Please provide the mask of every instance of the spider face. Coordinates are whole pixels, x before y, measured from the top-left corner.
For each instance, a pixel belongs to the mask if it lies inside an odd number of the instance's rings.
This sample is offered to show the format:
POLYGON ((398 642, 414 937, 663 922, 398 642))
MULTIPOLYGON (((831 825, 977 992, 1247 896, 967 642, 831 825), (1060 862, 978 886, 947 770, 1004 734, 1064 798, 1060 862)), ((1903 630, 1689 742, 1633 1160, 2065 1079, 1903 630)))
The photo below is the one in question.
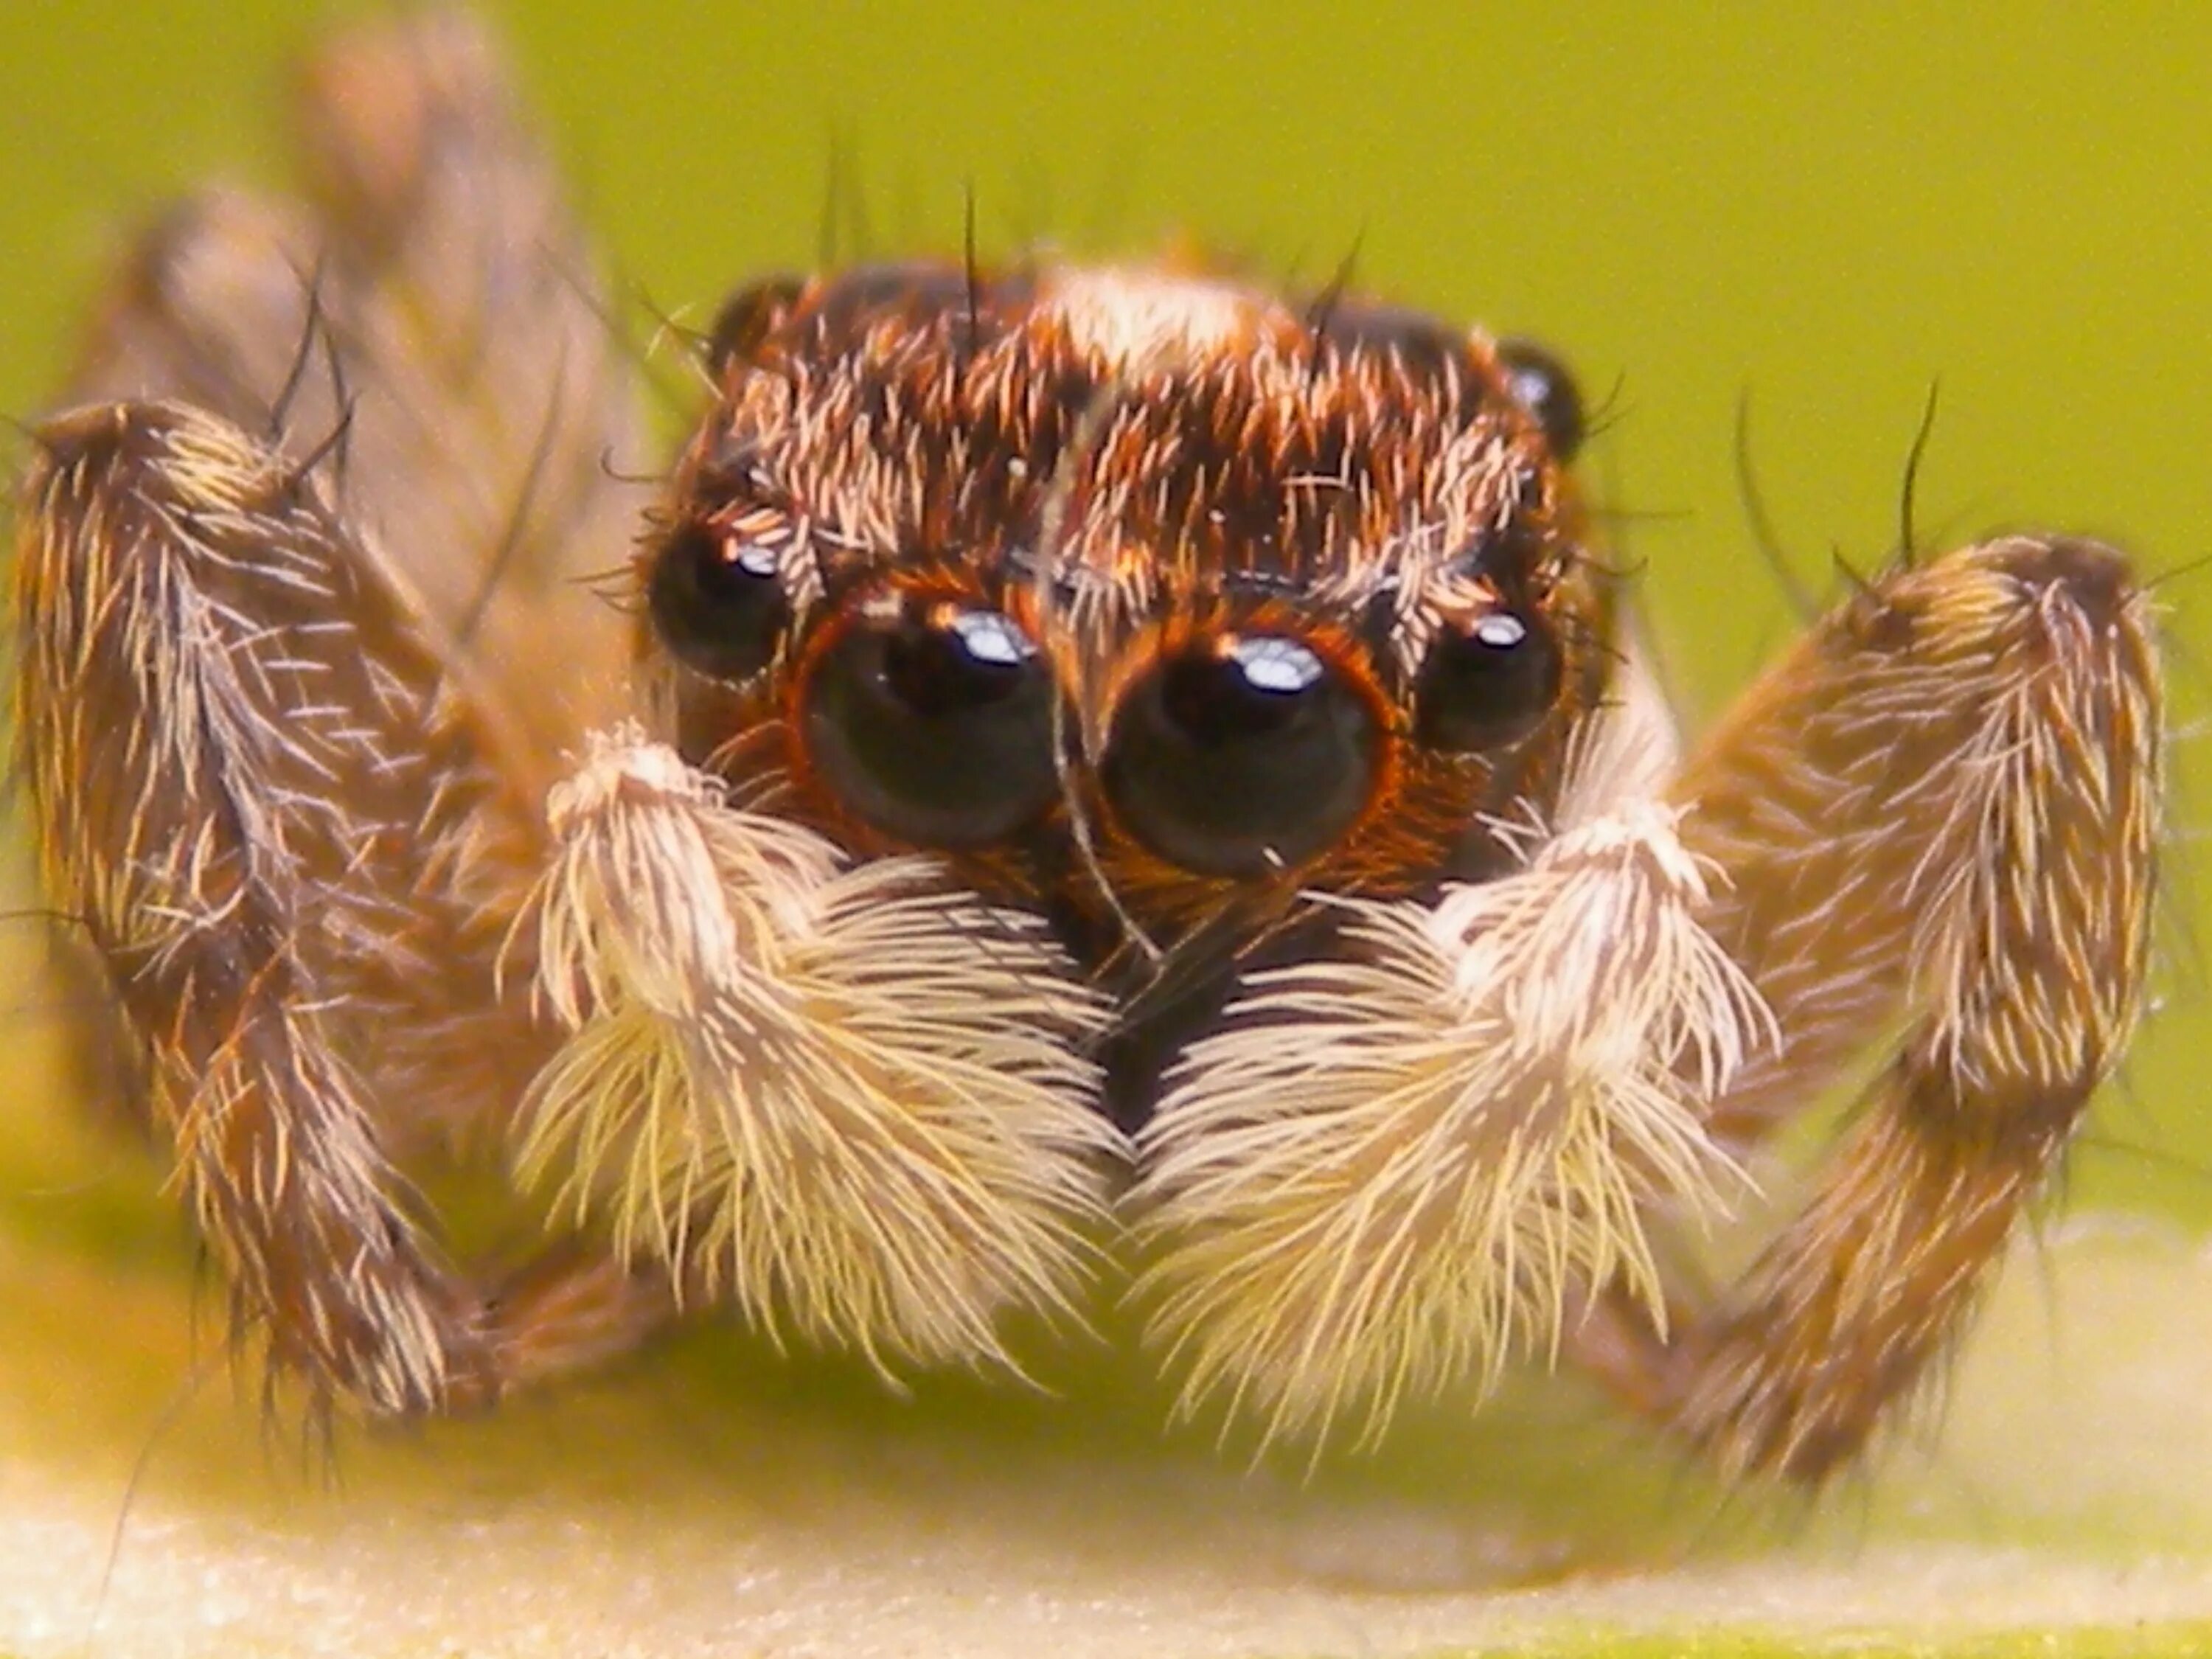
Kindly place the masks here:
POLYGON ((1148 272, 1059 270, 969 283, 957 268, 872 270, 740 296, 744 346, 717 358, 718 402, 684 453, 662 525, 641 555, 649 625, 641 653, 672 695, 684 755, 739 782, 787 777, 799 809, 857 855, 895 848, 949 854, 978 884, 1097 914, 1111 892, 1146 928, 1174 936, 1206 916, 1301 890, 1406 892, 1443 878, 1481 810, 1504 805, 1504 774, 1540 729, 1556 738, 1604 683, 1601 608, 1571 487, 1509 363, 1486 337, 1346 303, 1316 320, 1271 295, 1148 272))
MULTIPOLYGON (((993 899, 1042 908, 1077 961, 1129 1000, 1166 976, 1198 983, 1156 1011, 1212 988, 1255 944, 1313 916, 1313 895, 1420 893, 1504 860, 1489 825, 1558 770, 1564 737, 1607 683, 1606 605, 1565 460, 1581 420, 1571 381, 1551 359, 1415 315, 1340 300, 1309 310, 1237 285, 1138 270, 1048 270, 1000 278, 920 265, 749 289, 726 307, 712 363, 718 392, 640 556, 645 671, 671 706, 683 757, 818 828, 854 857, 932 852, 993 899)), ((1116 1116, 1133 1127, 1150 1114, 1152 1079, 1116 1073, 1116 1116)))
POLYGON ((1733 1474, 1831 1474, 1935 1367, 2134 1027, 2148 948, 2163 768, 2161 684, 2148 603, 2118 552, 2063 535, 2009 535, 1881 569, 1805 633, 1688 752, 1613 602, 1567 468, 1586 421, 1571 379, 1543 352, 1341 295, 1315 303, 1208 276, 1130 269, 886 266, 744 289, 700 354, 706 404, 656 503, 635 502, 602 458, 640 442, 630 368, 574 276, 591 263, 476 31, 426 15, 339 40, 311 80, 316 196, 296 210, 215 196, 166 219, 101 316, 69 407, 40 426, 17 521, 18 756, 55 909, 75 919, 198 1223, 279 1368, 381 1415, 461 1408, 628 1348, 678 1313, 718 1304, 776 1337, 852 1347, 882 1366, 1018 1366, 1011 1326, 1079 1326, 1103 1297, 1131 1299, 1186 1408, 1216 1401, 1278 1437, 1377 1432, 1407 1397, 1482 1391, 1520 1358, 1564 1358, 1733 1474), (1799 1212, 1732 1285, 1703 1292, 1667 1269, 1668 1236, 1732 1212, 1759 1142, 1880 1043, 1893 1048, 1799 1212), (568 1238, 519 1274, 458 1266, 405 1197, 404 1161, 450 1143, 501 1148, 518 1200, 568 1238), (626 544, 635 627, 627 640, 579 591, 626 544))

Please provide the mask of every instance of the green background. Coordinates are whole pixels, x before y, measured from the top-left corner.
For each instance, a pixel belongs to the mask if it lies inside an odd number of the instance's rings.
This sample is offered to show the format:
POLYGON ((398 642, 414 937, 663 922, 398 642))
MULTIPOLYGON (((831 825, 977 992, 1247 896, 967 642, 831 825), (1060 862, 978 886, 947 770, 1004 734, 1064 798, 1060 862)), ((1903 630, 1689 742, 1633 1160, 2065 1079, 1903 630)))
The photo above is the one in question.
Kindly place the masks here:
MULTIPOLYGON (((1825 590, 1833 554, 1870 563, 1894 543, 1902 465, 1931 382, 1942 394, 1917 514, 1931 540, 2030 525, 2104 535, 2165 574, 2177 757, 2158 1012, 2078 1157, 2068 1208, 2133 1212, 2152 1243, 2053 1247, 1971 1355, 1933 1474, 1885 1471, 1810 1525, 1846 1562, 1843 1591, 1792 1603, 1756 1576, 1735 1593, 1700 1567, 1624 1606, 1565 1598, 1525 1629, 1698 1625, 1723 1613, 1794 1627, 2057 1620, 2033 1594, 1927 1597, 1916 1570, 1936 1549, 2028 1550, 2027 1587, 2100 1562, 2095 1623, 2210 1611, 2212 1454, 2192 1402, 2212 1389, 2197 1230, 2212 1210, 2204 883, 2190 868, 2208 807, 2201 726, 2212 623, 2212 10, 2185 7, 1886 6, 1345 7, 690 5, 503 9, 528 83, 619 268, 662 308, 698 319, 741 276, 817 261, 833 151, 860 181, 878 252, 953 251, 971 185, 987 253, 1037 241, 1126 258, 1194 244, 1253 270, 1322 280, 1357 243, 1359 284, 1389 298, 1546 338, 1613 412, 1589 465, 1600 495, 1633 515, 1624 538, 1692 719, 1715 710, 1789 631, 1784 595, 1745 526, 1733 453, 1738 400, 1753 398, 1752 457, 1792 564, 1825 590), (2171 1595, 2126 1574, 2195 1562, 2171 1595)), ((605 1468, 635 1477, 634 1542, 732 1528, 727 1488, 770 1474, 786 1495, 836 1469, 821 1536, 842 1537, 857 1485, 879 1551, 896 1556, 903 1518, 960 1509, 987 1563, 1013 1533, 1048 1565, 1088 1562, 1150 1613, 1156 1652, 1202 1628, 1207 1649, 1314 1651, 1504 1639, 1481 1597, 1417 1629, 1332 1607, 1308 1627, 1237 1621, 1260 1597, 1341 1590, 1333 1571, 1224 1566, 1212 1596, 1148 1577, 1175 1549, 1245 1561, 1200 1522, 1311 1512, 1385 1558, 1393 1525, 1464 1540, 1516 1481, 1547 1536, 1631 1498, 1559 1476, 1546 1442, 1417 1425, 1396 1455, 1267 1498, 1187 1443, 1158 1452, 1109 1369, 1057 1409, 945 1383, 902 1416, 835 1367, 789 1373, 711 1340, 573 1402, 360 1453, 359 1503, 469 1510, 446 1491, 538 1493, 543 1437, 557 1443, 546 1487, 605 1520, 605 1468), (710 1445, 638 1449, 676 1402, 710 1445)), ((165 191, 206 176, 281 177, 279 65, 314 13, 240 0, 67 9, 9 0, 0 71, 0 411, 34 413, 66 359, 72 316, 135 216, 165 191)), ((187 1361, 188 1255, 136 1154, 69 1134, 47 1091, 23 1084, 0 1206, 16 1332, 0 1391, 53 1445, 0 1469, 0 1510, 83 1474, 94 1520, 187 1361)), ((242 1400, 217 1387, 190 1413, 195 1433, 150 1466, 179 1527, 264 1524, 326 1539, 360 1518, 259 1469, 242 1400)), ((1663 1507, 1677 1475, 1626 1453, 1622 1490, 1663 1507)), ((27 939, 10 955, 27 1012, 43 985, 27 939)), ((987 1575, 975 1597, 1018 1600, 1033 1581, 987 1575)), ((526 1583, 551 1544, 523 1542, 508 1561, 526 1583)), ((1440 1590, 1457 1592, 1484 1572, 1453 1554, 1440 1590)), ((1745 1552, 1733 1522, 1693 1560, 1745 1552)), ((1607 1570, 1645 1553, 1608 1540, 1607 1570)), ((1499 1577, 1535 1570, 1509 1549, 1499 1577)))

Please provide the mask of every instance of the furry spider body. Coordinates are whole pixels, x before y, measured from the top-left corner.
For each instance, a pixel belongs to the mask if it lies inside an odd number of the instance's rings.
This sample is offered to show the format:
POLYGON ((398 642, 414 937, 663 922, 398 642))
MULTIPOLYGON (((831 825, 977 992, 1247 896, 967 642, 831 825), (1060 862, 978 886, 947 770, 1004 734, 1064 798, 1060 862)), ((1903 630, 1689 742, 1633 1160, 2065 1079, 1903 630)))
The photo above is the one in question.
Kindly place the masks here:
POLYGON ((20 743, 49 884, 82 927, 200 1224, 278 1364, 375 1414, 454 1409, 629 1346, 683 1305, 726 1301, 764 1329, 908 1364, 1006 1364, 1010 1314, 1079 1322, 1099 1282, 1127 1285, 1190 1407, 1218 1397, 1275 1436, 1377 1431, 1405 1397, 1482 1389, 1516 1356, 1566 1357, 1735 1471, 1821 1478, 1850 1458, 1959 1328, 2136 1017, 2158 839, 2160 684, 2146 603, 2118 554, 2077 539, 2011 536, 1886 570, 1817 623, 1686 756, 1629 635, 1567 469, 1581 433, 1572 386, 1541 353, 1334 294, 1310 305, 1202 275, 1080 268, 880 267, 744 290, 703 352, 708 409, 649 507, 599 463, 637 430, 626 373, 580 288, 581 250, 475 35, 422 21, 340 44, 316 71, 311 210, 212 198, 167 222, 101 319, 70 410, 40 428, 17 529, 20 743), (1895 1048, 1800 1214, 1732 1287, 1702 1293, 1670 1269, 1664 1239, 1741 1204, 1751 1151, 1871 1046, 1895 1048), (497 1285, 449 1263, 396 1172, 423 1144, 489 1130, 574 1243, 497 1285), (629 630, 574 591, 634 525, 629 630))

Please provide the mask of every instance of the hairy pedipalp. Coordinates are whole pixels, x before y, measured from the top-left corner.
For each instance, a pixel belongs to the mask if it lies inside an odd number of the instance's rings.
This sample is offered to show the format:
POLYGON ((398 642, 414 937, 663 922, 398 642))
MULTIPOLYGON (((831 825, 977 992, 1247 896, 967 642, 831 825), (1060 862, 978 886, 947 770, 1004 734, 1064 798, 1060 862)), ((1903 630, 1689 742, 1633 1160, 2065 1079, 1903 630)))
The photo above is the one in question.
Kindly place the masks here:
POLYGON ((1771 1019, 1748 981, 1692 919, 1710 875, 1681 848, 1668 810, 1636 802, 1552 841, 1523 872, 1487 884, 1450 887, 1439 902, 1346 901, 1350 957, 1255 974, 1222 1031, 1192 1047, 1141 1146, 1150 1339, 1179 1360, 1186 1411, 1218 1394, 1261 1420, 1265 1435, 1321 1436, 1347 1416, 1371 1439, 1400 1403, 1472 1376, 1486 1389, 1514 1354, 1554 1350, 1571 1295, 1620 1277, 1655 1311, 1663 1304, 1644 1216, 1656 1200, 1707 1216, 1741 1193, 1742 1174, 1705 1133, 1701 1110, 1756 1046, 1774 1041, 1771 1019))
POLYGON ((941 889, 928 860, 900 858, 852 870, 813 832, 727 805, 719 784, 632 731, 601 737, 550 804, 557 853, 537 897, 544 1001, 572 1036, 536 1082, 523 1110, 523 1178, 555 1190, 559 1208, 605 1222, 618 1255, 665 1262, 683 1292, 730 1296, 769 1334, 849 1343, 884 1368, 902 1362, 1012 1364, 997 1321, 1017 1308, 1074 1322, 1103 1213, 1103 1172, 1118 1139, 1093 1107, 1097 1074, 1084 1053, 1103 1014, 1035 921, 941 889))

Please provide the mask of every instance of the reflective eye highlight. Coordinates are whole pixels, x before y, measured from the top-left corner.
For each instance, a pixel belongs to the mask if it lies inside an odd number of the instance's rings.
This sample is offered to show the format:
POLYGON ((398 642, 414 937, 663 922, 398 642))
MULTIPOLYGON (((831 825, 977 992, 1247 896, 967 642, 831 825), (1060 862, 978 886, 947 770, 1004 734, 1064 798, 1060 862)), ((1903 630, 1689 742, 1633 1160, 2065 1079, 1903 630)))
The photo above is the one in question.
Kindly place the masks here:
POLYGON ((1445 632, 1431 647, 1415 685, 1416 736, 1425 746, 1453 753, 1486 753, 1518 742, 1535 729, 1559 695, 1564 670, 1556 642, 1538 618, 1503 609, 1480 617, 1466 630, 1445 632))
POLYGON ((1127 830, 1158 855, 1194 873, 1229 877, 1257 875, 1300 864, 1328 848, 1357 822, 1370 799, 1380 760, 1381 734, 1370 702, 1334 667, 1310 647, 1286 635, 1228 635, 1158 661, 1128 689, 1115 711, 1100 774, 1105 794, 1127 830))
POLYGON ((677 659, 702 674, 724 680, 743 680, 769 665, 792 616, 779 574, 776 548, 702 522, 678 528, 661 546, 648 579, 647 604, 654 631, 677 659))
POLYGON ((1009 836, 1042 812, 1059 792, 1052 749, 1053 682, 1033 643, 1012 619, 998 611, 942 603, 909 604, 890 617, 862 616, 845 625, 816 662, 800 693, 803 732, 810 761, 849 809, 881 830, 917 846, 952 849, 981 846, 1009 836))

